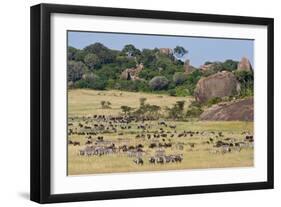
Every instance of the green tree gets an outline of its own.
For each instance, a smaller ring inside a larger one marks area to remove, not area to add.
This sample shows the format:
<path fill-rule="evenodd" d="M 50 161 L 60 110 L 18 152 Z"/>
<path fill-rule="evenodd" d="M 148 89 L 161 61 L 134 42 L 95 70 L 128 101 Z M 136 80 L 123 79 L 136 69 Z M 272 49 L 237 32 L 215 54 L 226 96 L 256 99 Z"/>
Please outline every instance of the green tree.
<path fill-rule="evenodd" d="M 104 101 L 104 100 L 100 102 L 102 110 L 103 109 L 110 109 L 111 108 L 110 105 L 112 104 L 108 101 Z"/>
<path fill-rule="evenodd" d="M 75 60 L 75 55 L 77 51 L 77 49 L 71 46 L 69 46 L 67 50 L 67 54 L 68 60 Z"/>
<path fill-rule="evenodd" d="M 144 106 L 147 99 L 148 98 L 142 97 L 138 100 L 140 101 L 140 106 Z"/>
<path fill-rule="evenodd" d="M 74 59 L 77 61 L 84 61 L 85 56 L 88 54 L 87 52 L 82 49 L 83 50 L 78 50 L 76 51 Z"/>
<path fill-rule="evenodd" d="M 179 59 L 181 58 L 188 53 L 188 49 L 187 51 L 184 47 L 180 46 L 176 46 L 173 51 L 176 58 Z"/>
<path fill-rule="evenodd" d="M 148 49 L 143 49 L 140 57 L 140 63 L 141 61 L 144 65 L 146 67 L 156 70 L 155 64 L 157 59 L 156 52 L 159 50 L 157 49 L 152 49 L 154 50 Z"/>
<path fill-rule="evenodd" d="M 238 63 L 238 61 L 234 61 L 234 60 L 229 59 L 227 60 L 224 62 L 223 62 L 222 66 L 223 64 L 223 68 L 229 71 L 233 71 L 237 69 Z"/>
<path fill-rule="evenodd" d="M 167 107 L 166 110 L 168 113 L 168 117 L 175 120 L 179 120 L 184 118 L 184 109 L 185 101 L 177 101 L 176 104 L 174 104 L 172 108 Z"/>
<path fill-rule="evenodd" d="M 125 115 L 129 115 L 133 110 L 133 108 L 128 106 L 123 105 L 122 107 L 121 105 L 121 109 L 122 111 Z"/>
<path fill-rule="evenodd" d="M 234 73 L 236 77 L 240 84 L 240 93 L 239 93 L 241 97 L 249 96 L 253 96 L 254 92 L 254 79 L 253 72 L 251 71 L 247 71 L 243 70 L 239 71 L 237 69 Z"/>
<path fill-rule="evenodd" d="M 127 44 L 127 46 L 126 44 L 122 50 L 123 54 L 124 53 L 129 57 L 136 57 L 136 56 L 141 54 L 140 50 L 135 47 L 135 46 L 131 44 Z"/>
<path fill-rule="evenodd" d="M 160 90 L 164 89 L 168 86 L 169 82 L 167 78 L 164 76 L 157 76 L 155 77 L 149 81 L 149 85 L 151 89 L 156 90 Z"/>
<path fill-rule="evenodd" d="M 84 63 L 80 62 L 72 61 L 68 61 L 67 68 L 67 77 L 68 81 L 70 81 L 74 82 L 81 79 L 84 73 L 87 69 L 87 68 Z"/>
<path fill-rule="evenodd" d="M 178 72 L 173 75 L 173 80 L 176 85 L 179 85 L 184 83 L 187 79 L 188 75 L 184 73 L 180 72 Z"/>
<path fill-rule="evenodd" d="M 104 90 L 106 88 L 107 84 L 107 80 L 105 79 L 104 78 L 92 73 L 88 73 L 83 75 L 83 79 L 77 81 L 76 86 L 79 88 L 89 88 L 99 90 Z"/>
<path fill-rule="evenodd" d="M 117 52 L 109 49 L 102 44 L 97 42 L 97 43 L 92 44 L 84 48 L 84 51 L 88 52 L 86 53 L 91 53 L 95 54 L 98 58 L 99 62 L 102 64 L 112 63 L 114 61 L 117 54 Z"/>
<path fill-rule="evenodd" d="M 98 55 L 92 54 L 94 53 L 90 53 L 86 55 L 84 59 L 85 64 L 87 65 L 89 69 L 93 70 L 98 64 L 99 66 L 99 60 L 97 56 Z"/>

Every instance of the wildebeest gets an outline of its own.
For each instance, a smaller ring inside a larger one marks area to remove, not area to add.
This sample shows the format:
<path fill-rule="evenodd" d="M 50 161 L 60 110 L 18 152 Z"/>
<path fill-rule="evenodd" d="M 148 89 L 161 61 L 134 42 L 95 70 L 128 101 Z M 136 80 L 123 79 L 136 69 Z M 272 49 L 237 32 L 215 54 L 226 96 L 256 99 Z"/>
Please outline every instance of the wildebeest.
<path fill-rule="evenodd" d="M 132 161 L 138 165 L 143 165 L 144 163 L 143 159 L 140 157 L 137 158 Z"/>
<path fill-rule="evenodd" d="M 151 143 L 149 146 L 149 148 L 153 148 L 157 147 L 157 144 L 155 143 Z"/>
<path fill-rule="evenodd" d="M 154 157 L 150 157 L 149 159 L 149 163 L 154 164 L 156 164 L 156 158 Z"/>
<path fill-rule="evenodd" d="M 76 141 L 71 142 L 73 143 L 73 146 L 80 146 L 80 142 Z"/>

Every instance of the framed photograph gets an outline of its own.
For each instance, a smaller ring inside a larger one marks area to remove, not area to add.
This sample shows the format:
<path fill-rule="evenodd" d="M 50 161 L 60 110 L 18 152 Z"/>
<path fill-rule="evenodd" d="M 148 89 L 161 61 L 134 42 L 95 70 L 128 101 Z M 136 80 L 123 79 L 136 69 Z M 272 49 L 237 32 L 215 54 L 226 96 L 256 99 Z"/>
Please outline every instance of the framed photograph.
<path fill-rule="evenodd" d="M 273 33 L 273 19 L 269 18 L 234 16 L 126 9 L 46 4 L 31 6 L 31 200 L 41 203 L 63 202 L 186 194 L 265 189 L 273 189 Z"/>

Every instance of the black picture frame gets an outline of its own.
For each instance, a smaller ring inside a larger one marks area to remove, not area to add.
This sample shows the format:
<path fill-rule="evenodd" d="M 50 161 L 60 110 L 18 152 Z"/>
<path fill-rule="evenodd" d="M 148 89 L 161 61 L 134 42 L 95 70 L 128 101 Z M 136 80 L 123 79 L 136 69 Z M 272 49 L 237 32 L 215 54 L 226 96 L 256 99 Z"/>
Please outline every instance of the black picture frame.
<path fill-rule="evenodd" d="M 96 7 L 66 5 L 46 4 L 40 4 L 31 7 L 31 60 L 31 144 L 31 150 L 30 155 L 31 159 L 30 190 L 30 200 L 40 203 L 46 203 L 114 199 L 154 196 L 161 196 L 185 194 L 206 193 L 216 192 L 235 191 L 263 189 L 272 189 L 274 186 L 274 150 L 273 144 L 274 124 L 274 88 L 273 77 L 274 73 L 273 69 L 274 57 L 273 51 L 274 37 L 274 20 L 270 18 L 220 15 L 161 11 L 143 10 Z M 72 194 L 51 194 L 51 179 L 50 175 L 51 165 L 50 153 L 51 147 L 50 135 L 51 125 L 51 116 L 50 112 L 51 102 L 50 79 L 51 81 L 50 66 L 50 33 L 51 29 L 50 20 L 51 13 L 59 13 L 121 17 L 145 18 L 169 20 L 175 20 L 216 23 L 226 23 L 256 25 L 262 25 L 267 26 L 267 56 L 268 60 L 267 71 L 268 76 L 267 85 L 267 91 L 268 95 L 267 100 L 267 110 L 268 114 L 267 125 L 268 129 L 267 138 L 267 182 L 255 182 L 232 184 L 227 184 L 196 186 L 144 189 L 113 191 L 76 193 Z"/>

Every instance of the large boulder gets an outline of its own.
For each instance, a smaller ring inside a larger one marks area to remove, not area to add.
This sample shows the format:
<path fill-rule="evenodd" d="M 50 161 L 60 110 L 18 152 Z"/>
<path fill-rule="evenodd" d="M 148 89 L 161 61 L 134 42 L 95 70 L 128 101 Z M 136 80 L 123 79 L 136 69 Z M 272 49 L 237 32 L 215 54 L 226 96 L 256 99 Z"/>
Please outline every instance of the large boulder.
<path fill-rule="evenodd" d="M 139 76 L 138 78 L 139 73 L 143 70 L 144 66 L 142 63 L 141 64 L 137 64 L 136 67 L 130 68 L 125 69 L 121 74 L 120 77 L 120 79 L 125 80 L 140 80 Z"/>
<path fill-rule="evenodd" d="M 190 66 L 190 61 L 188 58 L 184 63 L 184 73 L 187 74 L 191 74 L 195 69 L 191 64 Z"/>
<path fill-rule="evenodd" d="M 159 52 L 162 54 L 168 55 L 172 55 L 173 53 L 173 49 L 169 48 L 159 48 Z"/>
<path fill-rule="evenodd" d="M 224 121 L 253 121 L 254 114 L 253 99 L 254 98 L 247 98 L 247 99 L 232 101 L 233 102 L 228 102 L 220 103 L 211 107 L 207 109 L 200 115 L 200 119 L 203 120 Z"/>
<path fill-rule="evenodd" d="M 252 67 L 250 61 L 245 57 L 243 57 L 240 61 L 238 65 L 238 66 L 237 70 L 239 70 L 242 71 L 240 70 L 252 71 Z"/>
<path fill-rule="evenodd" d="M 211 75 L 210 76 L 201 78 L 198 82 L 195 89 L 194 94 L 196 101 L 202 103 L 207 101 L 213 98 L 220 97 L 224 97 L 233 95 L 239 91 L 240 86 L 234 74 L 230 72 L 226 71 L 222 71 L 215 74 Z"/>

